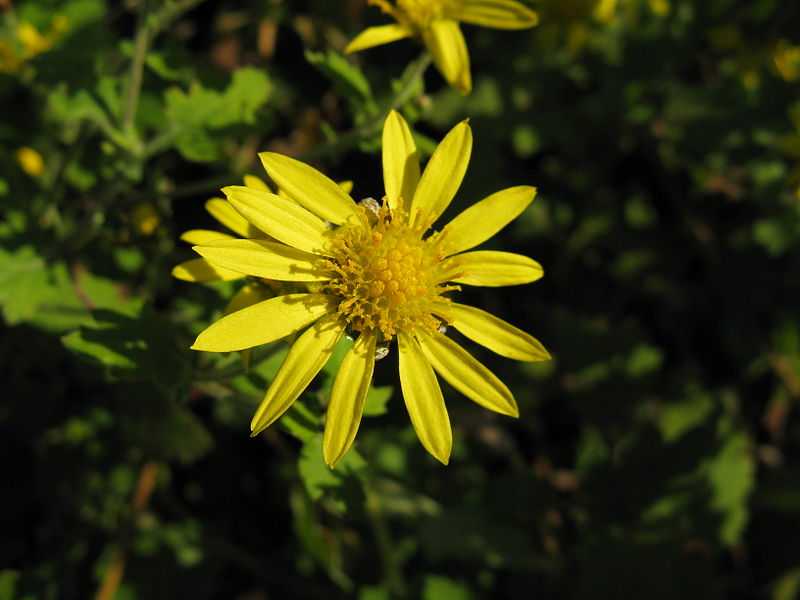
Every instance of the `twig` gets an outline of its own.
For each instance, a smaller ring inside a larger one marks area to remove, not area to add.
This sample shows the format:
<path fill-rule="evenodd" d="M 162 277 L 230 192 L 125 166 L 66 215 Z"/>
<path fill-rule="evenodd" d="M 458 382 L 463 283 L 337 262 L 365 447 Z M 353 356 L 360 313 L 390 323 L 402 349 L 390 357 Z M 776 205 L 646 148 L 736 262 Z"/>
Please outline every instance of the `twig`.
<path fill-rule="evenodd" d="M 96 594 L 95 600 L 113 600 L 123 579 L 130 539 L 127 532 L 120 544 L 115 550 L 111 562 L 104 575 L 101 585 Z M 135 524 L 139 515 L 146 507 L 155 488 L 158 474 L 158 464 L 153 462 L 147 462 L 141 467 L 132 502 L 131 524 Z"/>

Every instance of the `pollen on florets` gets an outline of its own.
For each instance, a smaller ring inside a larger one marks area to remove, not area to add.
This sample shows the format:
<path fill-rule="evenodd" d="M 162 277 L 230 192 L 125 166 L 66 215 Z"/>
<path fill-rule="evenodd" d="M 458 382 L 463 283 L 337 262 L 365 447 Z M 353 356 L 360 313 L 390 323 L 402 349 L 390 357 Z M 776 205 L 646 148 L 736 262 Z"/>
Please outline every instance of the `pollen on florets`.
<path fill-rule="evenodd" d="M 389 340 L 399 332 L 422 328 L 434 332 L 442 322 L 431 314 L 434 303 L 448 302 L 441 294 L 458 288 L 441 284 L 437 279 L 438 265 L 444 257 L 435 236 L 422 240 L 422 229 L 409 226 L 404 214 L 390 209 L 385 201 L 377 212 L 362 204 L 356 219 L 330 234 L 328 267 L 335 274 L 324 290 L 339 300 L 338 311 L 346 319 L 349 329 L 355 332 L 376 331 L 385 340 Z"/>

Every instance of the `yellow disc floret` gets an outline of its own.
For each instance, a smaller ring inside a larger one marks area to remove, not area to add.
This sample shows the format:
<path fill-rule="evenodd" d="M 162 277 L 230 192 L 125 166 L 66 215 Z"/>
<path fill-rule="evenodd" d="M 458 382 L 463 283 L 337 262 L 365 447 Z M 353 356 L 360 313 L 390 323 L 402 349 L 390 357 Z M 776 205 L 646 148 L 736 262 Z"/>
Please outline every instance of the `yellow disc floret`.
<path fill-rule="evenodd" d="M 443 285 L 437 280 L 438 266 L 443 256 L 435 235 L 423 241 L 421 229 L 410 227 L 404 215 L 390 209 L 386 203 L 381 207 L 371 198 L 360 205 L 357 222 L 344 225 L 331 234 L 329 267 L 336 274 L 326 287 L 326 292 L 339 298 L 338 311 L 346 320 L 350 329 L 355 332 L 379 332 L 384 340 L 389 340 L 400 331 L 412 331 L 418 327 L 434 331 L 441 322 L 431 314 L 434 302 L 447 302 L 441 294 L 458 288 Z"/>

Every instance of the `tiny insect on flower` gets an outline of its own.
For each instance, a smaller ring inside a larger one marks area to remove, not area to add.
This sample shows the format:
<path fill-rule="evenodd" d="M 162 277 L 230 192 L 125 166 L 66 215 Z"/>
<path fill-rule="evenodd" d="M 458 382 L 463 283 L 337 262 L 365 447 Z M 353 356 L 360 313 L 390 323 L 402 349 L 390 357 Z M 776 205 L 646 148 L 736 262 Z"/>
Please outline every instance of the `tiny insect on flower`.
<path fill-rule="evenodd" d="M 299 333 L 250 424 L 254 436 L 280 418 L 324 366 L 342 336 L 348 334 L 357 339 L 341 364 L 332 388 L 323 441 L 324 460 L 332 468 L 351 447 L 359 427 L 376 360 L 384 357 L 390 344 L 397 344 L 401 388 L 410 419 L 424 448 L 446 465 L 453 445 L 449 418 L 435 373 L 479 405 L 504 415 L 519 416 L 512 392 L 472 355 L 444 334 L 450 326 L 468 338 L 505 357 L 525 361 L 549 360 L 550 356 L 541 343 L 523 331 L 482 310 L 454 302 L 450 296 L 464 285 L 496 287 L 534 282 L 544 274 L 540 265 L 526 256 L 501 251 L 470 251 L 506 226 L 531 204 L 537 191 L 534 187 L 516 186 L 495 193 L 460 213 L 440 231 L 426 234 L 448 206 L 460 186 L 471 155 L 472 135 L 467 121 L 455 126 L 437 147 L 423 173 L 420 169 L 418 155 L 409 126 L 397 112 L 389 113 L 383 130 L 383 169 L 385 192 L 381 204 L 371 198 L 358 204 L 340 186 L 310 166 L 286 156 L 269 152 L 260 154 L 263 165 L 283 195 L 247 186 L 231 186 L 223 190 L 231 207 L 252 226 L 270 238 L 211 239 L 194 247 L 213 266 L 246 275 L 307 285 L 310 292 L 279 295 L 226 315 L 199 335 L 192 349 L 219 352 L 243 350 Z"/>
<path fill-rule="evenodd" d="M 377 6 L 394 19 L 397 23 L 367 28 L 351 41 L 346 48 L 346 52 L 350 53 L 411 37 L 419 38 L 431 54 L 435 64 L 448 83 L 464 94 L 470 93 L 472 86 L 469 55 L 459 22 L 499 29 L 527 29 L 538 24 L 538 14 L 516 0 L 397 0 L 394 5 L 388 0 L 369 0 L 370 4 Z"/>

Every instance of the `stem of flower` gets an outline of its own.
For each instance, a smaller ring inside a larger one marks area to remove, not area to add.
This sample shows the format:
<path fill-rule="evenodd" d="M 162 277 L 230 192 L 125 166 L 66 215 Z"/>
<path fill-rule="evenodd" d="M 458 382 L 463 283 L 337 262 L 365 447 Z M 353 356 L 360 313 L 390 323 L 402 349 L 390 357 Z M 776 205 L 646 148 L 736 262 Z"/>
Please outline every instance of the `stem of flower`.
<path fill-rule="evenodd" d="M 127 134 L 132 132 L 138 105 L 143 76 L 144 64 L 149 46 L 154 37 L 182 14 L 200 4 L 203 0 L 176 0 L 165 2 L 157 12 L 150 14 L 147 9 L 148 0 L 142 0 L 139 15 L 139 19 L 134 44 L 134 52 L 126 92 L 122 122 L 122 130 Z"/>
<path fill-rule="evenodd" d="M 150 40 L 150 33 L 148 28 L 147 3 L 145 0 L 140 10 L 134 45 L 134 52 L 131 64 L 129 77 L 127 85 L 122 123 L 122 130 L 127 134 L 132 131 L 138 105 L 143 76 L 144 64 Z"/>

